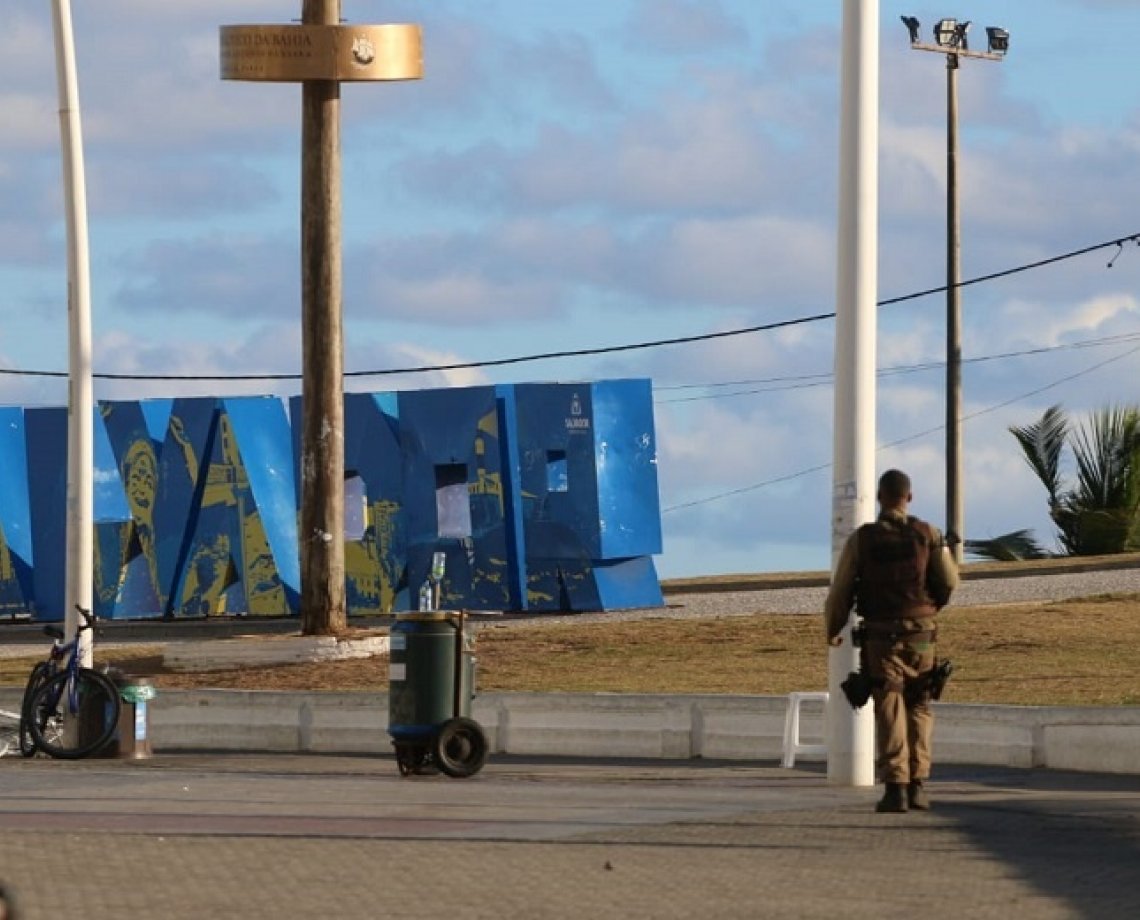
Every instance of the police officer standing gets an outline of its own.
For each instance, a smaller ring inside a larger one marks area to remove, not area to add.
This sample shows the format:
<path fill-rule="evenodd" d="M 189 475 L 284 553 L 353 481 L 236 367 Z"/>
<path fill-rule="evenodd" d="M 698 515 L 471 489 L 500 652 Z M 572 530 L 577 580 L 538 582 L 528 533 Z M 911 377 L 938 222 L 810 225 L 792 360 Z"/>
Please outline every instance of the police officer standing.
<path fill-rule="evenodd" d="M 877 497 L 881 509 L 877 521 L 859 527 L 846 541 L 835 571 L 825 607 L 827 642 L 839 646 L 852 606 L 862 621 L 862 668 L 871 681 L 875 713 L 877 774 L 886 789 L 875 810 L 882 812 L 905 812 L 910 808 L 925 810 L 931 806 L 924 785 L 930 774 L 933 722 L 930 691 L 935 667 L 936 613 L 945 606 L 958 582 L 957 566 L 936 527 L 907 514 L 912 499 L 910 478 L 899 470 L 889 470 L 880 477 Z"/>

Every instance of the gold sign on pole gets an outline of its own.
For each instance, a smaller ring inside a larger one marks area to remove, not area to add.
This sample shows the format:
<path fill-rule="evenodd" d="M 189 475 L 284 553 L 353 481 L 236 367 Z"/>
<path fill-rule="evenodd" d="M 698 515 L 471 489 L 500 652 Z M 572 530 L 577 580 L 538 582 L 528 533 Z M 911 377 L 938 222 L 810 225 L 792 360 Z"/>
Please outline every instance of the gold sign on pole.
<path fill-rule="evenodd" d="M 220 74 L 222 79 L 273 82 L 336 81 L 340 82 L 409 80 L 421 78 L 423 74 L 421 26 L 412 24 L 383 25 L 233 25 L 220 27 Z"/>

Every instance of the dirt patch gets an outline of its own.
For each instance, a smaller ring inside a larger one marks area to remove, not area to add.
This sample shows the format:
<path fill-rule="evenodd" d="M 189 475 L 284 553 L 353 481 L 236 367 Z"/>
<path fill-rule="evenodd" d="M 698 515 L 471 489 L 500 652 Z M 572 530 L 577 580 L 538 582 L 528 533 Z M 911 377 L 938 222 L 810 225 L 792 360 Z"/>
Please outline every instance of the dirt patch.
<path fill-rule="evenodd" d="M 478 630 L 478 687 L 484 691 L 671 693 L 732 693 L 782 695 L 794 690 L 821 689 L 827 685 L 827 656 L 820 617 L 780 614 L 742 616 L 559 623 L 516 628 L 505 622 Z M 940 619 L 939 653 L 954 660 L 955 670 L 945 697 L 948 702 L 1072 706 L 1140 705 L 1140 646 L 1133 637 L 1140 620 L 1140 594 L 1069 601 L 953 609 Z M 150 649 L 120 649 L 100 656 L 100 660 L 168 689 L 215 688 L 221 689 L 373 692 L 387 688 L 387 657 L 193 673 L 172 673 Z M 34 658 L 0 661 L 0 684 L 20 686 Z"/>
<path fill-rule="evenodd" d="M 505 624 L 482 629 L 478 636 L 479 683 L 481 690 L 669 693 L 732 693 L 779 694 L 827 685 L 827 657 L 818 616 L 762 615 L 739 617 L 550 624 L 518 629 Z M 1140 647 L 1130 639 L 1140 617 L 1140 595 L 1058 603 L 956 609 L 941 619 L 940 652 L 955 661 L 955 672 L 946 697 L 949 701 L 1035 705 L 1140 705 Z M 160 686 L 282 690 L 377 690 L 387 685 L 387 660 L 380 658 L 315 665 L 297 665 L 188 675 L 141 669 Z"/>

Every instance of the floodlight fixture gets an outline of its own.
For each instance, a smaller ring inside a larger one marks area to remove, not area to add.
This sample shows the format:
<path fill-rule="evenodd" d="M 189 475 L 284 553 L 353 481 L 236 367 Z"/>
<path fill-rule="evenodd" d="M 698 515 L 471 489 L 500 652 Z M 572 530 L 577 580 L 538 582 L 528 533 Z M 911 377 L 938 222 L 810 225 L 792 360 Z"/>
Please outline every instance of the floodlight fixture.
<path fill-rule="evenodd" d="M 934 27 L 934 36 L 937 44 L 944 47 L 950 47 L 954 45 L 955 41 L 957 23 L 957 19 L 941 19 Z"/>
<path fill-rule="evenodd" d="M 988 50 L 992 53 L 1001 55 L 1005 55 L 1008 51 L 1009 47 L 1009 32 L 1003 28 L 997 27 L 987 27 Z"/>
<path fill-rule="evenodd" d="M 971 24 L 970 20 L 956 25 L 954 32 L 954 46 L 962 50 L 968 50 L 967 33 Z"/>
<path fill-rule="evenodd" d="M 911 44 L 917 44 L 920 40 L 920 23 L 917 17 L 903 15 L 900 18 L 909 31 Z"/>

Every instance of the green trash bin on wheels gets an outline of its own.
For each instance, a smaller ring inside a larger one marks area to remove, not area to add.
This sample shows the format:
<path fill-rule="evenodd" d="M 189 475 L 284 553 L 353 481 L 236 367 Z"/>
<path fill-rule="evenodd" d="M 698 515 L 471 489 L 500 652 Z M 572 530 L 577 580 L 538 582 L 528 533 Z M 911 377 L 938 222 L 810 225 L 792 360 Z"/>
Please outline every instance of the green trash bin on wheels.
<path fill-rule="evenodd" d="M 430 772 L 435 768 L 451 777 L 468 777 L 478 772 L 486 761 L 488 746 L 484 731 L 470 715 L 475 689 L 475 662 L 472 637 L 465 629 L 466 612 L 429 610 L 398 614 L 390 630 L 389 701 L 388 731 L 392 739 L 401 775 Z"/>

